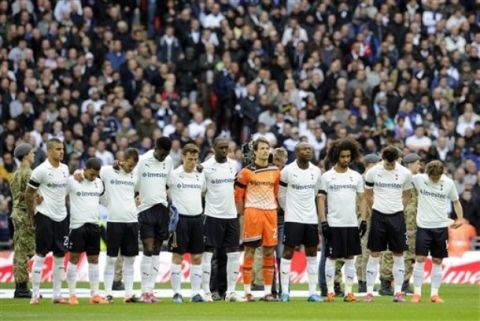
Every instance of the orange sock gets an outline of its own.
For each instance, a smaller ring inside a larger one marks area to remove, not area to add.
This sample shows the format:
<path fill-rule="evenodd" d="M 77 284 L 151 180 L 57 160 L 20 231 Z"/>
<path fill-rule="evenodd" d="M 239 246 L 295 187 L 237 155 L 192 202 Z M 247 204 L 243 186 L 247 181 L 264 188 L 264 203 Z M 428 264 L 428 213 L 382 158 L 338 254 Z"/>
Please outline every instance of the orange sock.
<path fill-rule="evenodd" d="M 253 256 L 244 256 L 243 269 L 243 283 L 246 284 L 251 284 L 253 280 L 253 274 L 252 270 L 253 264 L 254 259 Z"/>
<path fill-rule="evenodd" d="M 272 256 L 263 257 L 263 272 L 264 284 L 267 285 L 272 285 L 273 281 L 274 267 L 275 262 L 275 258 L 272 254 Z"/>

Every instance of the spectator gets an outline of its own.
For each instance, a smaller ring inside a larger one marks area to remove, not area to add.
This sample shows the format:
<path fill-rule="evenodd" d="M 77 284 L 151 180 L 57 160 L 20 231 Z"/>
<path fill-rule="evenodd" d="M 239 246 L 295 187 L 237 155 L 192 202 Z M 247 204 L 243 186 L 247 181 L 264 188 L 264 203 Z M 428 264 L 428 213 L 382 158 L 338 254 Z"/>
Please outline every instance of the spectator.
<path fill-rule="evenodd" d="M 432 143 L 431 139 L 427 136 L 425 136 L 425 129 L 423 125 L 418 125 L 415 130 L 415 134 L 411 136 L 406 139 L 406 146 L 411 150 L 415 152 L 418 152 L 422 150 L 426 151 L 431 147 Z"/>

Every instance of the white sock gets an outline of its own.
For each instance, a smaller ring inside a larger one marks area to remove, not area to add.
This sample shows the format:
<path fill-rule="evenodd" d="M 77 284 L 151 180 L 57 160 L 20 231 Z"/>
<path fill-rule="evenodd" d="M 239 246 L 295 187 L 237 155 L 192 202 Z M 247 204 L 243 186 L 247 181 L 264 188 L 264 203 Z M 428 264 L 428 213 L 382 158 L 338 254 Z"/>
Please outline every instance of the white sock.
<path fill-rule="evenodd" d="M 425 263 L 423 262 L 416 262 L 414 266 L 413 274 L 414 290 L 414 294 L 422 295 L 421 294 L 421 290 L 423 282 L 424 274 L 424 267 Z"/>
<path fill-rule="evenodd" d="M 204 291 L 204 293 L 210 293 L 210 289 L 211 269 L 211 263 L 213 255 L 213 253 L 211 252 L 205 252 L 203 253 L 202 264 L 202 275 L 201 284 L 202 288 Z"/>
<path fill-rule="evenodd" d="M 394 294 L 400 293 L 402 289 L 403 281 L 404 283 L 405 271 L 404 257 L 403 255 L 401 256 L 393 256 L 393 261 L 394 261 L 392 270 L 394 279 Z"/>
<path fill-rule="evenodd" d="M 45 257 L 41 257 L 35 254 L 34 258 L 32 272 L 32 285 L 33 297 L 39 298 L 39 292 L 41 280 L 41 276 L 45 259 Z"/>
<path fill-rule="evenodd" d="M 53 262 L 54 260 L 53 269 L 53 298 L 61 296 L 61 292 L 62 282 L 64 278 L 64 257 L 55 257 L 54 255 Z"/>
<path fill-rule="evenodd" d="M 317 257 L 315 256 L 308 256 L 307 259 L 307 266 L 308 282 L 309 296 L 315 294 L 317 290 L 318 274 L 318 264 Z M 283 291 L 283 286 L 282 289 Z"/>
<path fill-rule="evenodd" d="M 354 259 L 345 259 L 345 294 L 353 293 L 352 288 L 356 271 L 355 268 Z"/>
<path fill-rule="evenodd" d="M 251 284 L 244 284 L 244 293 L 246 294 L 250 294 L 251 292 Z"/>
<path fill-rule="evenodd" d="M 174 294 L 180 293 L 181 285 L 181 265 L 172 263 L 171 268 L 171 281 L 172 289 Z"/>
<path fill-rule="evenodd" d="M 152 256 L 146 256 L 145 253 L 142 257 L 141 264 L 141 288 L 142 294 L 145 293 L 149 293 L 149 285 L 151 276 L 152 262 Z"/>
<path fill-rule="evenodd" d="M 329 258 L 327 258 L 326 261 L 325 269 L 325 273 L 327 288 L 327 292 L 330 293 L 334 293 L 334 289 L 335 269 L 335 265 L 336 261 Z"/>
<path fill-rule="evenodd" d="M 76 283 L 77 279 L 78 267 L 77 265 L 70 262 L 69 263 L 67 270 L 67 279 L 69 290 L 69 294 L 72 295 L 76 295 Z"/>
<path fill-rule="evenodd" d="M 227 253 L 227 268 L 226 266 L 227 272 L 227 293 L 235 292 L 237 277 L 238 279 L 240 264 L 239 260 L 240 256 L 240 252 L 230 252 L 232 253 Z"/>
<path fill-rule="evenodd" d="M 98 294 L 99 284 L 99 269 L 98 264 L 90 263 L 89 262 L 88 269 L 88 274 L 90 285 L 91 292 L 91 296 L 94 296 Z"/>
<path fill-rule="evenodd" d="M 202 280 L 202 265 L 192 265 L 191 268 L 191 283 L 192 293 L 192 297 L 200 293 L 201 286 Z"/>
<path fill-rule="evenodd" d="M 438 295 L 440 285 L 441 285 L 442 272 L 442 268 L 441 264 L 432 264 L 431 284 L 431 296 L 432 296 Z"/>
<path fill-rule="evenodd" d="M 126 257 L 125 255 L 124 259 L 123 268 L 123 276 L 125 287 L 125 297 L 127 298 L 132 296 L 133 294 L 134 274 L 134 270 L 135 256 L 131 257 Z"/>
<path fill-rule="evenodd" d="M 159 256 L 160 255 L 153 255 L 152 258 L 152 265 L 150 277 L 149 288 L 150 292 L 153 293 L 155 286 L 159 270 L 160 263 Z"/>
<path fill-rule="evenodd" d="M 107 295 L 112 295 L 112 288 L 114 279 L 115 263 L 117 259 L 117 257 L 115 257 L 107 256 L 107 258 L 104 273 L 104 286 L 106 294 Z"/>
<path fill-rule="evenodd" d="M 380 257 L 375 257 L 369 256 L 369 259 L 368 259 L 366 272 L 367 292 L 368 293 L 372 294 L 373 292 L 374 284 L 376 280 L 378 272 L 379 267 Z"/>
<path fill-rule="evenodd" d="M 290 259 L 281 258 L 280 269 L 280 280 L 283 294 L 284 293 L 289 293 L 290 272 L 291 270 L 291 259 L 289 260 Z"/>
<path fill-rule="evenodd" d="M 269 285 L 264 284 L 264 294 L 265 296 L 268 295 L 272 294 L 272 286 L 271 284 Z"/>

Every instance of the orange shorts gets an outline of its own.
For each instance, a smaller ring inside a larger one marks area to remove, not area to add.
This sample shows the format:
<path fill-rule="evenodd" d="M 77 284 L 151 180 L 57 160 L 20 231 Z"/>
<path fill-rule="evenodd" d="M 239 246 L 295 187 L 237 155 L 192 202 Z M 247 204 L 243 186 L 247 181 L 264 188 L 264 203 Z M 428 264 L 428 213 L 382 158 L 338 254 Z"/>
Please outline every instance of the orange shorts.
<path fill-rule="evenodd" d="M 246 208 L 244 212 L 244 233 L 243 242 L 253 242 L 261 240 L 262 242 L 262 246 L 277 246 L 277 210 L 263 210 L 252 208 Z"/>

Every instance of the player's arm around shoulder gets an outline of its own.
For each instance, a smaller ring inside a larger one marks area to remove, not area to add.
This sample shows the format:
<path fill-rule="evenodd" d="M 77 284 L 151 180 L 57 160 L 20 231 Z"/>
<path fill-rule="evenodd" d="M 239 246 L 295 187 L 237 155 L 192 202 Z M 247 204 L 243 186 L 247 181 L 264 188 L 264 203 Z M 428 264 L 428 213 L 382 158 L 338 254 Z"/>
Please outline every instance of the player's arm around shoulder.
<path fill-rule="evenodd" d="M 244 208 L 244 202 L 248 184 L 250 180 L 253 173 L 248 167 L 244 167 L 246 168 L 241 169 L 236 178 L 234 187 L 235 195 L 235 202 L 238 214 L 243 216 Z"/>
<path fill-rule="evenodd" d="M 356 189 L 358 206 L 360 213 L 361 221 L 366 221 L 368 217 L 368 212 L 367 205 L 368 207 L 365 191 L 365 185 L 364 181 L 362 177 L 359 173 L 355 173 L 356 177 L 357 183 Z"/>
<path fill-rule="evenodd" d="M 280 173 L 280 178 L 278 196 L 278 202 L 280 207 L 285 210 L 286 204 L 286 197 L 289 179 L 288 180 L 289 172 L 289 167 L 288 165 L 284 167 Z"/>
<path fill-rule="evenodd" d="M 320 223 L 325 222 L 326 222 L 327 218 L 326 217 L 326 204 L 327 190 L 328 190 L 327 186 L 328 184 L 327 179 L 327 175 L 323 174 L 320 179 L 320 186 L 318 191 L 317 204 L 317 208 L 319 220 Z"/>

